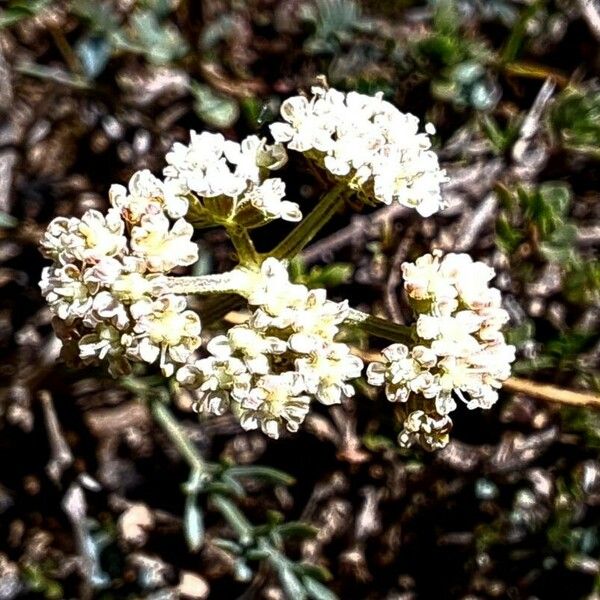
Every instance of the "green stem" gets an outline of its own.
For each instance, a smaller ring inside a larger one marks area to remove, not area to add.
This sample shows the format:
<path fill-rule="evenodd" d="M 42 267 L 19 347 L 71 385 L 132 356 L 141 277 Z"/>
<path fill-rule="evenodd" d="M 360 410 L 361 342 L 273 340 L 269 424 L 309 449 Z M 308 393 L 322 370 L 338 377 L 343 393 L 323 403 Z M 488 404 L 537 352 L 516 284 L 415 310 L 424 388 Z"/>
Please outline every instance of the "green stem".
<path fill-rule="evenodd" d="M 414 328 L 394 323 L 386 319 L 372 316 L 355 309 L 351 309 L 347 319 L 348 323 L 355 326 L 372 335 L 395 342 L 404 343 L 411 343 L 414 341 L 412 336 Z"/>
<path fill-rule="evenodd" d="M 201 458 L 195 447 L 181 427 L 165 403 L 156 398 L 150 400 L 150 406 L 153 417 L 163 430 L 167 436 L 177 449 L 182 458 L 186 461 L 194 473 L 198 473 L 206 477 L 210 477 L 213 468 Z"/>
<path fill-rule="evenodd" d="M 225 227 L 238 255 L 238 259 L 241 266 L 255 266 L 260 265 L 261 261 L 259 254 L 258 254 L 246 228 L 235 225 L 231 225 Z"/>
<path fill-rule="evenodd" d="M 500 55 L 500 62 L 507 63 L 515 60 L 519 54 L 523 44 L 527 31 L 527 25 L 530 20 L 540 8 L 540 2 L 538 1 L 530 5 L 523 10 L 519 18 L 513 27 L 509 37 Z"/>
<path fill-rule="evenodd" d="M 250 543 L 254 536 L 254 531 L 251 524 L 232 501 L 228 498 L 220 494 L 216 493 L 211 495 L 211 501 L 223 517 L 229 524 L 239 537 L 241 543 L 246 544 Z"/>
<path fill-rule="evenodd" d="M 235 269 L 226 273 L 184 277 L 167 277 L 165 284 L 160 286 L 157 295 L 165 293 L 196 294 L 243 293 L 247 285 L 247 277 L 243 270 Z"/>
<path fill-rule="evenodd" d="M 273 251 L 267 254 L 263 255 L 263 259 L 269 256 L 273 256 L 279 259 L 292 258 L 298 254 L 315 236 L 331 218 L 345 199 L 345 193 L 348 190 L 346 182 L 340 182 L 321 198 L 319 202 L 310 214 L 301 221 L 290 234 L 275 247 Z"/>
<path fill-rule="evenodd" d="M 166 404 L 157 399 L 150 399 L 150 405 L 152 414 L 154 418 L 174 445 L 183 459 L 187 462 L 195 476 L 210 479 L 215 469 L 215 466 L 205 462 L 198 453 L 195 447 L 169 409 Z M 230 499 L 218 493 L 211 493 L 210 497 L 213 504 L 238 535 L 242 543 L 249 543 L 253 538 L 253 528 L 251 524 Z"/>

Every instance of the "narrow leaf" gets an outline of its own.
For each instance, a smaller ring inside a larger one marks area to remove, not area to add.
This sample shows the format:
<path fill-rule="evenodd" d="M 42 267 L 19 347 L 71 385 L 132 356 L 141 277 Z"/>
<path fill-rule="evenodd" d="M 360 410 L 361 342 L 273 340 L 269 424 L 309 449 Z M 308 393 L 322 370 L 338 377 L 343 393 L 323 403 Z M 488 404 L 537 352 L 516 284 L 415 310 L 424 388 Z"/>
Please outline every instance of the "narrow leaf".
<path fill-rule="evenodd" d="M 188 546 L 192 552 L 196 552 L 202 547 L 204 538 L 204 529 L 203 514 L 197 503 L 197 496 L 189 494 L 186 500 L 184 515 L 184 532 Z"/>

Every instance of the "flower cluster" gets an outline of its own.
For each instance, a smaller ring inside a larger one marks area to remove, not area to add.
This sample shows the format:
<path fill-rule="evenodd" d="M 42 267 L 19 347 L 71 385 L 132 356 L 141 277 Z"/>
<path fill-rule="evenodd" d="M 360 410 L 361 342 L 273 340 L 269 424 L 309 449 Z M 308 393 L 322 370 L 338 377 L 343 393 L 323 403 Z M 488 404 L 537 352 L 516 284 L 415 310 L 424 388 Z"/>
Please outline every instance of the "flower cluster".
<path fill-rule="evenodd" d="M 202 223 L 203 213 L 208 213 L 208 223 L 213 224 L 215 219 L 249 228 L 259 226 L 277 218 L 294 222 L 301 220 L 302 216 L 298 204 L 283 199 L 285 195 L 285 184 L 280 178 L 268 178 L 271 171 L 281 168 L 287 161 L 287 155 L 282 144 L 267 145 L 265 140 L 254 136 L 247 137 L 240 143 L 227 140 L 221 135 L 207 132 L 197 133 L 192 130 L 189 146 L 177 142 L 166 156 L 168 165 L 164 170 L 167 185 L 191 193 L 198 204 L 190 208 L 197 222 Z"/>
<path fill-rule="evenodd" d="M 446 178 L 430 145 L 431 124 L 420 134 L 418 118 L 402 113 L 382 98 L 315 87 L 311 99 L 300 96 L 286 100 L 280 109 L 284 121 L 270 125 L 275 145 L 253 135 L 239 143 L 228 141 L 220 134 L 191 132 L 190 144 L 176 143 L 166 157 L 163 181 L 145 170 L 134 174 L 127 187 L 113 184 L 108 194 L 112 206 L 105 215 L 92 209 L 79 218 L 55 218 L 49 225 L 41 244 L 43 253 L 53 263 L 43 270 L 40 286 L 54 316 L 54 324 L 67 360 L 91 365 L 106 360 L 114 377 L 130 372 L 132 362 L 157 363 L 165 376 L 175 375 L 180 384 L 196 391 L 198 411 L 219 414 L 231 411 L 246 430 L 260 429 L 273 438 L 285 431 L 298 431 L 313 401 L 330 406 L 355 393 L 351 381 L 360 377 L 364 363 L 336 338 L 345 320 L 361 323 L 368 317 L 350 309 L 347 303 L 328 301 L 325 290 L 290 283 L 285 262 L 258 254 L 246 231 L 279 218 L 292 222 L 303 219 L 298 205 L 285 199 L 284 181 L 270 175 L 288 161 L 285 147 L 302 152 L 338 180 L 337 194 L 346 186 L 366 200 L 407 205 L 426 217 L 442 207 L 440 185 Z M 441 447 L 447 442 L 456 396 L 470 408 L 491 406 L 497 399 L 497 389 L 509 375 L 515 348 L 506 344 L 500 330 L 507 319 L 498 290 L 488 287 L 494 270 L 463 255 L 434 253 L 402 266 L 405 289 L 416 316 L 409 345 L 396 343 L 383 350 L 383 360 L 370 364 L 366 374 L 371 385 L 384 386 L 387 399 L 397 403 L 404 420 L 399 443 Z M 188 308 L 184 294 L 233 293 L 246 297 L 250 309 L 247 321 L 210 340 L 201 358 L 194 354 L 200 346 L 201 318 Z M 240 256 L 240 265 L 229 273 L 181 278 L 167 277 L 174 269 L 196 263 L 199 251 L 192 239 L 194 228 L 224 224 Z M 316 209 L 287 239 L 289 247 L 299 247 L 317 231 L 324 213 Z"/>
<path fill-rule="evenodd" d="M 186 200 L 180 196 L 174 186 L 166 185 L 145 170 L 131 177 L 128 190 L 121 186 L 113 186 L 109 192 L 112 205 L 106 216 L 95 210 L 89 210 L 80 218 L 55 218 L 49 225 L 41 243 L 42 253 L 54 263 L 43 270 L 40 285 L 42 292 L 55 316 L 57 332 L 64 342 L 66 356 L 79 359 L 86 365 L 106 359 L 113 376 L 129 372 L 131 360 L 152 363 L 158 360 L 163 373 L 171 375 L 175 364 L 184 362 L 199 345 L 200 321 L 196 313 L 186 310 L 186 298 L 164 292 L 164 275 L 176 267 L 193 264 L 197 259 L 197 245 L 191 241 L 194 228 L 181 217 L 187 210 Z"/>
<path fill-rule="evenodd" d="M 238 417 L 243 428 L 249 430 L 260 428 L 271 437 L 278 437 L 282 430 L 296 431 L 306 416 L 312 399 L 327 405 L 340 403 L 343 396 L 352 396 L 355 390 L 348 381 L 361 376 L 362 360 L 351 354 L 347 344 L 335 342 L 334 338 L 348 313 L 348 305 L 327 300 L 325 290 L 310 290 L 304 286 L 290 283 L 285 264 L 270 257 L 263 263 L 260 273 L 253 273 L 247 301 L 255 308 L 246 324 L 232 327 L 225 335 L 213 338 L 206 348 L 210 355 L 178 370 L 177 377 L 182 384 L 199 390 L 199 411 L 221 414 L 229 410 Z"/>
<path fill-rule="evenodd" d="M 417 440 L 429 447 L 444 445 L 451 422 L 446 416 L 456 408 L 455 395 L 470 408 L 490 408 L 498 398 L 497 389 L 510 374 L 510 364 L 514 359 L 515 347 L 506 344 L 500 329 L 508 320 L 508 315 L 500 306 L 501 300 L 499 290 L 488 286 L 495 272 L 483 263 L 475 262 L 466 254 L 449 254 L 442 258 L 440 252 L 419 257 L 416 262 L 403 264 L 404 286 L 417 317 L 413 334 L 417 344 L 410 349 L 402 344 L 394 344 L 383 351 L 384 362 L 373 362 L 367 369 L 368 381 L 374 385 L 384 385 L 387 398 L 393 402 L 407 403 L 414 394 L 422 399 L 419 411 L 408 414 L 400 441 L 407 444 Z"/>
<path fill-rule="evenodd" d="M 275 140 L 286 144 L 289 149 L 299 151 L 316 160 L 334 177 L 347 180 L 350 187 L 360 192 L 366 199 L 387 204 L 394 202 L 414 208 L 423 216 L 429 216 L 443 207 L 440 184 L 446 181 L 445 172 L 440 169 L 437 156 L 432 150 L 429 135 L 435 132 L 432 124 L 426 124 L 425 132 L 419 133 L 419 119 L 411 114 L 402 113 L 390 103 L 383 100 L 381 92 L 373 97 L 354 92 L 346 93 L 314 86 L 311 99 L 301 96 L 288 98 L 281 105 L 281 115 L 285 122 L 272 123 L 270 130 Z"/>

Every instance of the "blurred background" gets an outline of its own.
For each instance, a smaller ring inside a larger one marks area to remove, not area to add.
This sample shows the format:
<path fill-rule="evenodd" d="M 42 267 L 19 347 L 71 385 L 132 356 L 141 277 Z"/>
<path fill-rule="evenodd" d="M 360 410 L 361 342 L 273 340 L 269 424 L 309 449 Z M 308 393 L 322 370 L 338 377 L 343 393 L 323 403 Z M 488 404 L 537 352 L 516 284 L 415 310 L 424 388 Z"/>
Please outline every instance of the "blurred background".
<path fill-rule="evenodd" d="M 406 209 L 351 209 L 341 212 L 292 267 L 297 281 L 328 288 L 332 298 L 348 298 L 354 306 L 402 322 L 408 314 L 400 295 L 399 265 L 433 248 L 468 253 L 495 266 L 511 319 L 508 338 L 519 350 L 514 375 L 596 395 L 600 392 L 600 85 L 600 5 L 592 0 L 204 0 L 10 0 L 0 5 L 0 598 L 128 598 L 286 598 L 274 576 L 260 568 L 252 583 L 239 581 L 239 564 L 210 540 L 222 535 L 223 523 L 207 508 L 207 542 L 194 554 L 186 547 L 182 484 L 188 471 L 153 424 L 147 409 L 101 370 L 72 371 L 56 362 L 59 350 L 37 285 L 44 262 L 36 247 L 47 223 L 56 215 L 80 215 L 89 208 L 106 209 L 109 184 L 126 182 L 135 170 L 147 168 L 160 175 L 166 152 L 175 141 L 187 141 L 189 129 L 221 131 L 231 140 L 266 131 L 282 100 L 310 87 L 321 73 L 337 89 L 383 94 L 396 106 L 436 125 L 435 147 L 451 178 L 443 191 L 450 207 L 428 220 Z M 301 432 L 277 441 L 240 431 L 227 416 L 198 421 L 185 394 L 174 398 L 175 410 L 191 438 L 207 459 L 273 466 L 294 476 L 294 486 L 249 480 L 243 508 L 255 521 L 300 519 L 316 528 L 312 535 L 286 541 L 288 555 L 320 565 L 340 599 L 600 599 L 600 412 L 592 407 L 568 407 L 507 390 L 492 411 L 457 411 L 450 445 L 440 453 L 398 449 L 394 407 L 360 384 L 361 393 L 341 407 L 314 412 Z M 224 232 L 212 229 L 198 235 L 202 255 L 194 273 L 220 272 L 235 264 Z M 322 191 L 318 178 L 292 159 L 286 169 L 289 196 L 307 213 Z M 287 231 L 280 223 L 261 230 L 256 241 L 262 251 Z"/>

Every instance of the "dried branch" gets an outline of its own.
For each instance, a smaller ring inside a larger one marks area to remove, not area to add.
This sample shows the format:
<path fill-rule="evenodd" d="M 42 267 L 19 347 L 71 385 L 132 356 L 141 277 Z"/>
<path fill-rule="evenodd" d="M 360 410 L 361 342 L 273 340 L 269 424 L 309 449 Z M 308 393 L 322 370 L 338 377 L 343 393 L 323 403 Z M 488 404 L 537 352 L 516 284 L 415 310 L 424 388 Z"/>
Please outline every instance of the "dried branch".
<path fill-rule="evenodd" d="M 518 393 L 522 393 L 534 398 L 545 401 L 577 406 L 582 406 L 600 409 L 600 395 L 575 391 L 558 387 L 550 384 L 542 384 L 531 380 L 512 377 L 504 382 L 504 388 L 510 391 Z"/>

